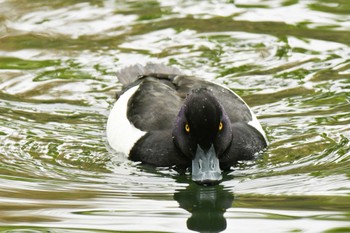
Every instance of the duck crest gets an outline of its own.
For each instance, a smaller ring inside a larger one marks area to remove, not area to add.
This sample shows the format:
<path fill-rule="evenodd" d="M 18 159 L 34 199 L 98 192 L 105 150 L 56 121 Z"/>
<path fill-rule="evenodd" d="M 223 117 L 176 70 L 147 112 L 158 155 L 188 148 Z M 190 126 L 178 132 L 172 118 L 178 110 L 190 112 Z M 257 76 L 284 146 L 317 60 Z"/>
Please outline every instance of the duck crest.
<path fill-rule="evenodd" d="M 124 85 L 122 86 L 126 86 L 132 83 L 145 76 L 148 76 L 154 74 L 184 75 L 180 70 L 174 67 L 170 67 L 163 64 L 149 63 L 145 65 L 137 64 L 126 67 L 118 71 L 116 75 L 117 75 L 118 81 Z"/>

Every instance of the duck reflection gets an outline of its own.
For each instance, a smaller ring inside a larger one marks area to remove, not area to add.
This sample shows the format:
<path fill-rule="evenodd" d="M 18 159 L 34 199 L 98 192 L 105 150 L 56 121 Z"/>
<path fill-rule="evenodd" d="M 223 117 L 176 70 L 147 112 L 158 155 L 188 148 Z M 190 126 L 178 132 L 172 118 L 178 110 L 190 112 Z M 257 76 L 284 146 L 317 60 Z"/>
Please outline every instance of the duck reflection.
<path fill-rule="evenodd" d="M 180 207 L 186 210 L 192 214 L 190 218 L 187 221 L 187 229 L 200 232 L 219 232 L 225 230 L 227 225 L 224 215 L 227 209 L 231 207 L 234 199 L 234 197 L 232 193 L 224 189 L 223 185 L 219 185 L 207 187 L 202 186 L 192 183 L 184 190 L 178 190 L 174 195 L 174 199 L 179 203 Z"/>

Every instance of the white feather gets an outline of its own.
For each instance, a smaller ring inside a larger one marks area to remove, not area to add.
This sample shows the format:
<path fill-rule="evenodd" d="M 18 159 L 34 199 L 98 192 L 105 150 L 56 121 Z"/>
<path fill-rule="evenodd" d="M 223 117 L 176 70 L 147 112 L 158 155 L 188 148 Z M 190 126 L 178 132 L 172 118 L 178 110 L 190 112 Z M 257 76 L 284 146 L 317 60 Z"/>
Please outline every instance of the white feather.
<path fill-rule="evenodd" d="M 265 140 L 268 145 L 268 141 L 265 133 L 260 123 L 255 115 L 249 107 L 249 111 L 250 110 L 252 116 L 252 120 L 247 123 L 256 129 L 261 133 Z"/>
<path fill-rule="evenodd" d="M 129 100 L 137 90 L 140 85 L 133 87 L 128 90 L 122 94 L 113 107 L 109 115 L 107 123 L 107 130 L 106 128 L 107 139 L 111 147 L 118 152 L 128 155 L 130 151 L 134 145 L 140 138 L 146 134 L 146 132 L 142 131 L 137 128 L 128 120 L 127 115 L 127 109 Z"/>

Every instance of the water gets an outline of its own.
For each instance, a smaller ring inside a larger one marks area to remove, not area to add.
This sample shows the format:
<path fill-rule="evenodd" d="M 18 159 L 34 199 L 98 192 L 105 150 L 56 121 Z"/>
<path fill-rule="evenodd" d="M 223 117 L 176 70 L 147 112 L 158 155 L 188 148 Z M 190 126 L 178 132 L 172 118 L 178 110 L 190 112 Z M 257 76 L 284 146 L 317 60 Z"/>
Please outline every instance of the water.
<path fill-rule="evenodd" d="M 319 0 L 297 1 L 292 0 L 216 1 L 40 1 L 0 0 L 0 232 L 188 232 L 192 231 L 225 232 L 350 232 L 350 47 L 350 2 L 342 0 Z M 108 147 L 105 136 L 105 126 L 109 110 L 114 102 L 115 91 L 121 88 L 113 74 L 122 66 L 150 61 L 161 62 L 176 66 L 188 73 L 226 85 L 242 96 L 254 110 L 267 133 L 270 143 L 269 148 L 258 161 L 243 163 L 225 175 L 223 183 L 214 187 L 201 187 L 191 182 L 188 174 L 180 174 L 170 169 L 156 169 L 123 160 Z"/>

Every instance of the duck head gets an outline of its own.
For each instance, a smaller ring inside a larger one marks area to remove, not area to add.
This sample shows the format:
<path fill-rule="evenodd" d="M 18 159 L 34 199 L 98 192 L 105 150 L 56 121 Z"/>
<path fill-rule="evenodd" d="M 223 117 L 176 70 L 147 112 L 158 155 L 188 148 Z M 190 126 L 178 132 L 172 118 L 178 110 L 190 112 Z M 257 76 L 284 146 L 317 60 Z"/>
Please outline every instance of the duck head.
<path fill-rule="evenodd" d="M 173 135 L 174 143 L 183 154 L 192 160 L 192 180 L 198 183 L 205 184 L 214 184 L 219 182 L 222 178 L 220 166 L 220 158 L 231 144 L 232 140 L 232 132 L 230 120 L 224 109 L 216 97 L 208 89 L 202 88 L 193 90 L 187 97 L 177 116 L 173 130 Z"/>

